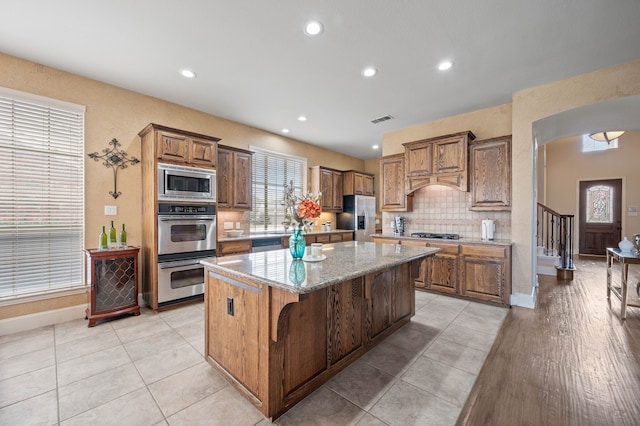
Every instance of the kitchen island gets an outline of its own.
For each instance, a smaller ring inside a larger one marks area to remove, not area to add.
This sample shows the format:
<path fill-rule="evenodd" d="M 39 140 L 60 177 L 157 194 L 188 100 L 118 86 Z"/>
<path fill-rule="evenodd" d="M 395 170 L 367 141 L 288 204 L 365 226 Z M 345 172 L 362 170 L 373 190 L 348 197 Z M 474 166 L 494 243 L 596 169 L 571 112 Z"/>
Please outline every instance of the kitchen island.
<path fill-rule="evenodd" d="M 434 248 L 353 242 L 323 245 L 324 261 L 309 262 L 294 260 L 287 249 L 201 260 L 205 267 L 205 358 L 270 420 L 275 419 L 382 340 L 410 321 L 415 312 L 414 277 L 419 273 L 419 260 L 438 251 Z"/>

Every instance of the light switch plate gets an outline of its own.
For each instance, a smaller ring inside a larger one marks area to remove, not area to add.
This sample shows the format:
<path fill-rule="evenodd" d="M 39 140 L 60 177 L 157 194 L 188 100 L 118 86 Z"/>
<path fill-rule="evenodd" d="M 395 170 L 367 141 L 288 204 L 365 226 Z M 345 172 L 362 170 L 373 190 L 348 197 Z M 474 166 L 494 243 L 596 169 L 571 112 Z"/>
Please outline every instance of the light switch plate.
<path fill-rule="evenodd" d="M 114 216 L 117 215 L 117 206 L 113 206 L 105 205 L 104 208 L 104 215 Z"/>
<path fill-rule="evenodd" d="M 241 223 L 239 222 L 235 222 L 235 229 L 239 230 L 240 228 L 241 230 Z"/>
<path fill-rule="evenodd" d="M 233 228 L 233 222 L 224 222 L 223 224 L 224 230 L 232 230 Z"/>

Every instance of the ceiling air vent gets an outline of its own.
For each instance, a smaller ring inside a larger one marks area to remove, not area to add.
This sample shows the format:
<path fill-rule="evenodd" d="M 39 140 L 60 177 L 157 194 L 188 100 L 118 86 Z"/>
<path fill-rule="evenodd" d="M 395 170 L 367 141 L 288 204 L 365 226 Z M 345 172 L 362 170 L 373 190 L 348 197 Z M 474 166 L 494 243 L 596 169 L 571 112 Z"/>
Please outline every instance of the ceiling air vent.
<path fill-rule="evenodd" d="M 390 115 L 384 115 L 386 116 L 379 117 L 372 120 L 371 119 L 371 123 L 375 124 L 389 120 L 395 118 Z"/>

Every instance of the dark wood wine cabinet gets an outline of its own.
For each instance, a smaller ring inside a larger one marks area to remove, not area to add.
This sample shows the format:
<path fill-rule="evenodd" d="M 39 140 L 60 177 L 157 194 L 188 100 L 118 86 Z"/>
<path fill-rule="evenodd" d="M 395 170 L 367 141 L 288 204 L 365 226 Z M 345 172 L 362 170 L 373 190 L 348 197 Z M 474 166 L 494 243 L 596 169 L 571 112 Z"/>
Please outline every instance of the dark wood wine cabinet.
<path fill-rule="evenodd" d="M 89 320 L 88 327 L 94 327 L 96 321 L 126 314 L 140 315 L 140 309 L 138 303 L 138 247 L 129 247 L 125 249 L 103 250 L 89 249 L 85 250 L 87 265 L 87 280 L 90 287 L 88 295 L 88 305 L 85 318 Z"/>

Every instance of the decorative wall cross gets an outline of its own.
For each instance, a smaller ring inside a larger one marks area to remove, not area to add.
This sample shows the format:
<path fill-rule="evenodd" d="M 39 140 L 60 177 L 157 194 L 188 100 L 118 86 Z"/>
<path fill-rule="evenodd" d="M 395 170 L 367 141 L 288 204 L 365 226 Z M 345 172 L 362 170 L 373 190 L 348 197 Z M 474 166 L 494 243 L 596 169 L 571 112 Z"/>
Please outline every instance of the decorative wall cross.
<path fill-rule="evenodd" d="M 137 158 L 133 157 L 129 158 L 126 152 L 122 151 L 118 148 L 121 144 L 114 138 L 109 143 L 112 147 L 108 147 L 102 150 L 103 154 L 99 156 L 97 152 L 88 154 L 88 156 L 96 161 L 103 160 L 103 165 L 108 168 L 112 168 L 114 176 L 114 190 L 109 192 L 116 200 L 121 193 L 117 191 L 117 173 L 119 169 L 124 169 L 128 167 L 128 165 L 134 165 L 140 162 Z"/>

